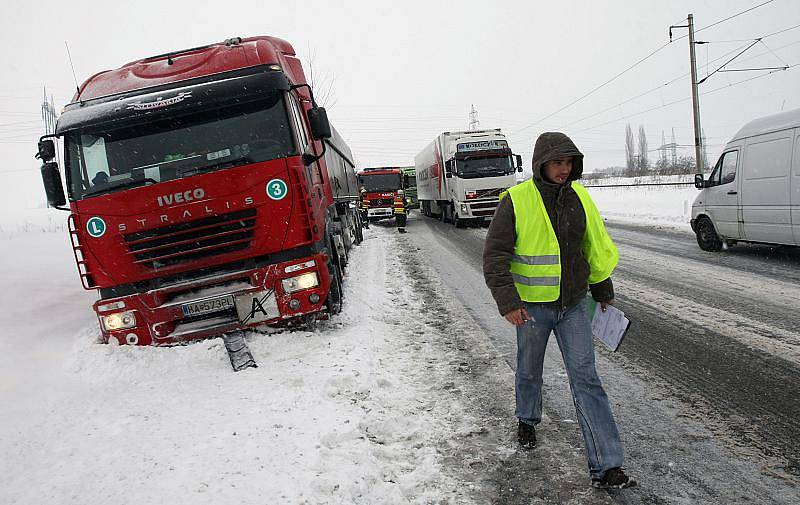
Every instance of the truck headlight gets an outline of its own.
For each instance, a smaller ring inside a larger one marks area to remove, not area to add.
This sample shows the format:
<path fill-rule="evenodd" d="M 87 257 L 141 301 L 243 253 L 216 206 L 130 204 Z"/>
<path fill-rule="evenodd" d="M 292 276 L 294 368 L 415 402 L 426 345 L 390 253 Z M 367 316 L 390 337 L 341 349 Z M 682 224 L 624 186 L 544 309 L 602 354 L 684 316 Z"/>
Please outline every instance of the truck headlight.
<path fill-rule="evenodd" d="M 468 212 L 468 205 L 466 204 L 460 204 L 461 212 L 466 213 Z"/>
<path fill-rule="evenodd" d="M 106 331 L 112 331 L 132 328 L 136 326 L 136 319 L 134 311 L 126 311 L 108 315 L 100 316 L 101 323 Z"/>
<path fill-rule="evenodd" d="M 319 285 L 319 280 L 316 272 L 309 272 L 304 274 L 282 280 L 281 282 L 284 293 L 291 293 L 315 287 Z"/>

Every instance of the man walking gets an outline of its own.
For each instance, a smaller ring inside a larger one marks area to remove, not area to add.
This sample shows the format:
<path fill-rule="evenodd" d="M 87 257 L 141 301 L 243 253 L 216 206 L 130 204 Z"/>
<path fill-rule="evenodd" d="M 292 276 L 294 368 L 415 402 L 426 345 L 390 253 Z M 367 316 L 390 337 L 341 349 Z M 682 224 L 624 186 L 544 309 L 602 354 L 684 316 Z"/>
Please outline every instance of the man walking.
<path fill-rule="evenodd" d="M 515 386 L 519 444 L 528 450 L 536 445 L 535 427 L 542 419 L 542 376 L 545 351 L 550 332 L 555 334 L 565 364 L 579 424 L 583 435 L 592 485 L 601 488 L 623 488 L 636 485 L 622 470 L 623 451 L 609 402 L 596 371 L 593 341 L 586 306 L 587 285 L 603 310 L 615 300 L 610 276 L 618 261 L 618 253 L 593 202 L 584 187 L 574 181 L 582 177 L 583 155 L 565 133 L 543 133 L 536 141 L 533 156 L 533 178 L 511 188 L 503 194 L 487 234 L 483 258 L 485 279 L 502 316 L 516 327 L 518 348 Z"/>

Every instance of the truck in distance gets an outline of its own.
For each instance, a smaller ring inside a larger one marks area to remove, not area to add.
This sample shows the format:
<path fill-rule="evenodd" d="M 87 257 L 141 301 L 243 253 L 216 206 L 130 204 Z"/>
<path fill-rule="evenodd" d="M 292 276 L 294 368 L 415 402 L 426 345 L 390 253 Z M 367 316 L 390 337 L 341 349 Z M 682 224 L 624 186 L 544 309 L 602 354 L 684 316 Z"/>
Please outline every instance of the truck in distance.
<path fill-rule="evenodd" d="M 459 227 L 469 223 L 482 224 L 493 215 L 498 203 L 500 193 L 516 183 L 515 172 L 521 170 L 521 156 L 513 154 L 504 135 L 500 129 L 469 131 L 445 132 L 439 135 L 415 157 L 417 189 L 421 212 L 427 216 L 436 216 Z"/>
<path fill-rule="evenodd" d="M 405 227 L 407 218 L 407 205 L 405 193 L 408 177 L 400 167 L 373 167 L 364 169 L 358 173 L 358 186 L 363 189 L 362 196 L 362 205 L 365 210 L 366 217 L 370 222 L 394 218 L 397 226 L 401 229 Z"/>
<path fill-rule="evenodd" d="M 69 232 L 82 284 L 100 295 L 93 307 L 99 319 L 102 340 L 137 345 L 164 345 L 236 332 L 259 325 L 311 324 L 341 310 L 343 272 L 350 247 L 359 240 L 358 197 L 353 157 L 348 147 L 330 125 L 324 108 L 318 107 L 291 44 L 277 37 L 241 38 L 145 58 L 87 78 L 58 120 L 55 133 L 41 138 L 37 157 L 43 159 L 42 173 L 49 205 L 69 211 Z M 63 192 L 53 136 L 63 139 L 67 196 Z"/>

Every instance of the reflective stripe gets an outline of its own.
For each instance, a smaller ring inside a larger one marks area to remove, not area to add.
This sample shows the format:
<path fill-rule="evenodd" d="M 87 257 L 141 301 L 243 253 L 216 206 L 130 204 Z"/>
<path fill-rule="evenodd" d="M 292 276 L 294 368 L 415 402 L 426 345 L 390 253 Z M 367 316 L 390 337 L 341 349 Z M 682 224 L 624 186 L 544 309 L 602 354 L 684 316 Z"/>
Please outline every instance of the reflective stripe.
<path fill-rule="evenodd" d="M 558 286 L 560 283 L 560 277 L 529 277 L 523 276 L 512 272 L 512 275 L 514 282 L 520 284 L 528 286 Z"/>
<path fill-rule="evenodd" d="M 514 254 L 512 261 L 528 265 L 556 265 L 560 263 L 559 255 L 546 255 L 530 256 Z"/>

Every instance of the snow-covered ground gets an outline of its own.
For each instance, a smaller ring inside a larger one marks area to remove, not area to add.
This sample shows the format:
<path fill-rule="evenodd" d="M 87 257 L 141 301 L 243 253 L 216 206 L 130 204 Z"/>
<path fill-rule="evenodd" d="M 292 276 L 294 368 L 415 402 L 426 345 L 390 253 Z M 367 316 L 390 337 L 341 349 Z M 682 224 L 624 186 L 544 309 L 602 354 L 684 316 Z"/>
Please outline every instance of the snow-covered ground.
<path fill-rule="evenodd" d="M 692 204 L 699 191 L 692 185 L 681 186 L 642 186 L 620 187 L 599 187 L 589 188 L 590 193 L 604 218 L 613 221 L 664 227 L 692 233 L 690 224 Z M 688 182 L 693 181 L 693 176 L 666 176 L 662 177 L 618 178 L 601 179 L 590 184 L 617 185 L 645 183 L 655 183 Z"/>
<path fill-rule="evenodd" d="M 5 407 L 0 426 L 0 503 L 347 503 L 450 502 L 467 500 L 458 479 L 445 469 L 436 443 L 450 439 L 454 425 L 465 436 L 480 429 L 447 389 L 431 379 L 430 369 L 443 360 L 441 352 L 426 344 L 426 333 L 436 333 L 435 314 L 428 323 L 420 317 L 426 309 L 415 298 L 407 272 L 397 263 L 387 229 L 374 227 L 353 254 L 345 288 L 344 312 L 315 332 L 251 333 L 247 339 L 260 367 L 233 374 L 220 339 L 174 348 L 136 348 L 96 344 L 97 324 L 90 307 L 96 295 L 81 289 L 66 232 L 66 213 L 51 210 L 33 210 L 3 217 L 0 225 L 0 402 Z M 595 188 L 590 190 L 605 218 L 686 228 L 695 188 L 670 186 L 647 188 Z M 512 384 L 511 369 L 493 374 Z M 511 448 L 500 445 L 497 449 L 501 460 Z"/>
<path fill-rule="evenodd" d="M 438 502 L 452 493 L 456 485 L 441 471 L 434 442 L 442 438 L 451 427 L 444 420 L 464 416 L 452 402 L 437 402 L 443 391 L 420 377 L 420 369 L 436 359 L 425 346 L 410 347 L 408 322 L 416 310 L 408 292 L 395 287 L 409 284 L 397 264 L 387 261 L 388 247 L 378 229 L 354 252 L 347 281 L 344 312 L 317 332 L 251 333 L 247 339 L 260 368 L 232 374 L 221 339 L 174 348 L 137 348 L 96 344 L 97 327 L 89 308 L 93 295 L 81 291 L 62 233 L 7 233 L 2 236 L 2 320 L 0 381 L 4 414 L 0 423 L 0 503 L 359 503 Z"/>

